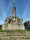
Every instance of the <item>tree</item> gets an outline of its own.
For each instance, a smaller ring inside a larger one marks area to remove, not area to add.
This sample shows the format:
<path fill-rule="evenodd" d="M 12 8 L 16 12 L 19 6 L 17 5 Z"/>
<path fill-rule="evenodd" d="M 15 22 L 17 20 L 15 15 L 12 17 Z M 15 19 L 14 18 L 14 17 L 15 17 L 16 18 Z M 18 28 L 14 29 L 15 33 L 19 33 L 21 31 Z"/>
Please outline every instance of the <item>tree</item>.
<path fill-rule="evenodd" d="M 30 30 L 30 24 L 28 24 L 28 30 Z"/>

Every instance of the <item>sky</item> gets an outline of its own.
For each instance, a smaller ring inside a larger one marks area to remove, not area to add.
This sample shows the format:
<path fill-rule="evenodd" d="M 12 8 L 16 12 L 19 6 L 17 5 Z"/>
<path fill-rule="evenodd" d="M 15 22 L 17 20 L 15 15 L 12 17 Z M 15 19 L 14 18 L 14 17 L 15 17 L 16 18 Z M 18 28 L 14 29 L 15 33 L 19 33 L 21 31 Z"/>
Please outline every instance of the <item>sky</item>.
<path fill-rule="evenodd" d="M 0 24 L 4 24 L 4 20 L 8 17 L 12 15 L 12 11 L 13 3 L 15 3 L 16 7 L 16 14 L 18 17 L 23 19 L 23 22 L 30 20 L 30 0 L 0 0 Z"/>

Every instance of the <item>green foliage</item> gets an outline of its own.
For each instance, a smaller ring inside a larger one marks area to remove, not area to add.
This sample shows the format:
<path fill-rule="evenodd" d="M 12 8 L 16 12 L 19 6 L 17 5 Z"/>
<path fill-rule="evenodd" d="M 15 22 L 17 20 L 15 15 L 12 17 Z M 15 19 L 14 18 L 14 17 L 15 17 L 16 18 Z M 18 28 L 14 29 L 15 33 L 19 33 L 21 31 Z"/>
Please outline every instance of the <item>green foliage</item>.
<path fill-rule="evenodd" d="M 28 30 L 30 30 L 30 24 L 28 24 Z"/>

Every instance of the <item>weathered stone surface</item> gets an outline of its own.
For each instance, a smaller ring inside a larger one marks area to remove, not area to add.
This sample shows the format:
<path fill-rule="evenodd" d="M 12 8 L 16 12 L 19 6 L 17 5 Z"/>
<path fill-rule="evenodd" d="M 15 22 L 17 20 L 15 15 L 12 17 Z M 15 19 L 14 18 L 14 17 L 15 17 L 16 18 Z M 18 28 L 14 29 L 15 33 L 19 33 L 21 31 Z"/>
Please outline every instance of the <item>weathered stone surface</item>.
<path fill-rule="evenodd" d="M 25 26 L 22 24 L 18 25 L 12 24 L 6 24 L 2 26 L 2 30 L 19 30 L 17 29 L 21 30 L 25 30 Z"/>
<path fill-rule="evenodd" d="M 30 40 L 30 32 L 23 32 L 25 33 L 17 32 L 0 32 L 0 40 Z"/>

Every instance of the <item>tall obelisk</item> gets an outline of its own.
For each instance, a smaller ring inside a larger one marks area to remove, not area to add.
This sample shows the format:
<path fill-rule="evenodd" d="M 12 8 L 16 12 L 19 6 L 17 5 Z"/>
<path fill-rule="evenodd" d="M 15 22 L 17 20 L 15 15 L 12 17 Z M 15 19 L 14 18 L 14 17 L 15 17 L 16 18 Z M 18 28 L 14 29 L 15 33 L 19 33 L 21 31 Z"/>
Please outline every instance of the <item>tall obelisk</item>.
<path fill-rule="evenodd" d="M 16 8 L 15 3 L 13 3 L 12 14 L 13 17 L 17 16 L 16 15 Z"/>

